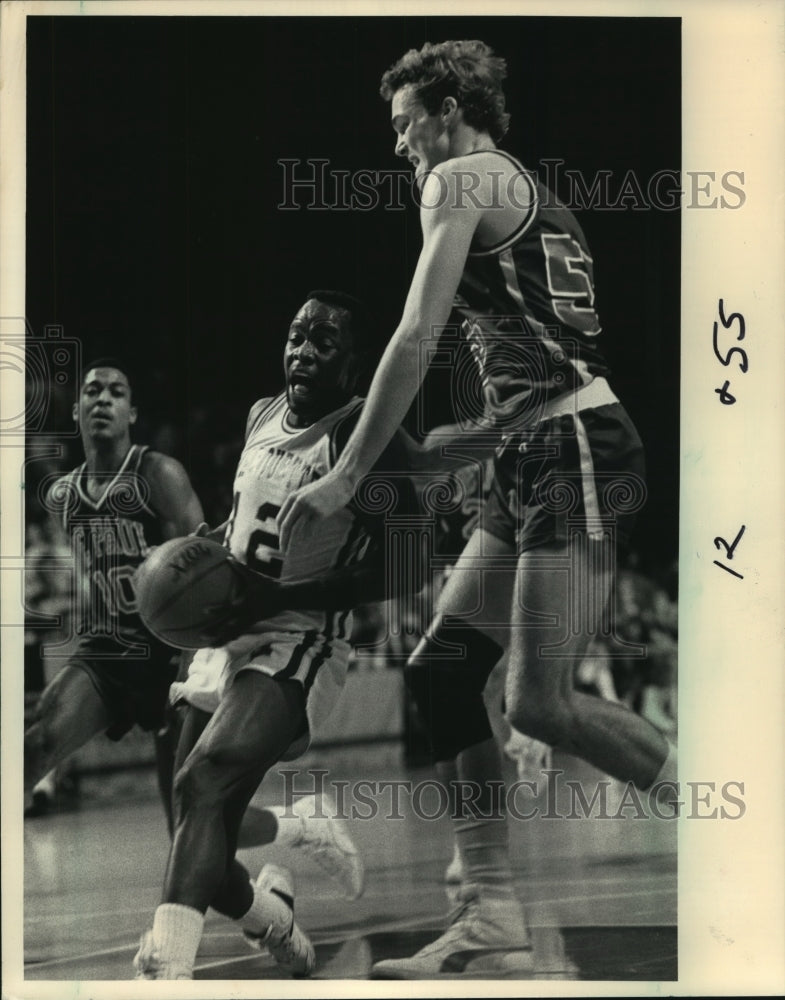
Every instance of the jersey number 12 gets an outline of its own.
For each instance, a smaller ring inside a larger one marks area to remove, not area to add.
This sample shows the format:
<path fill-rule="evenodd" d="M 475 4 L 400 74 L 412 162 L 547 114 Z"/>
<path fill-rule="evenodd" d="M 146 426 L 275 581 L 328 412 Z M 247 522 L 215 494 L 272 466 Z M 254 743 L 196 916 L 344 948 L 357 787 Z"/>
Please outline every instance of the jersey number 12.
<path fill-rule="evenodd" d="M 280 540 L 277 532 L 276 518 L 281 508 L 275 504 L 267 502 L 258 507 L 255 518 L 261 525 L 252 531 L 249 537 L 245 555 L 246 565 L 255 571 L 275 579 L 280 577 L 283 565 L 283 555 L 280 549 Z M 233 505 L 227 537 L 230 537 L 240 497 L 239 492 L 235 492 L 233 500 Z"/>

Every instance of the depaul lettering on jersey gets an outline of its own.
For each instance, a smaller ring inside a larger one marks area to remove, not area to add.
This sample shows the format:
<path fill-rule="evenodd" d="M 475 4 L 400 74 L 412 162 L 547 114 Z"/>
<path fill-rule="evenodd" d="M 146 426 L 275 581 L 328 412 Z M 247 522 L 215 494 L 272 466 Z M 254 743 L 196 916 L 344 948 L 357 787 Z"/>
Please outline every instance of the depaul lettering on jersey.
<path fill-rule="evenodd" d="M 74 617 L 77 623 L 76 632 L 80 635 L 116 635 L 119 625 L 128 628 L 136 625 L 136 595 L 133 588 L 133 575 L 149 550 L 142 525 L 135 521 L 113 517 L 76 518 L 72 523 L 71 543 L 73 548 L 76 577 L 80 582 L 74 592 Z"/>
<path fill-rule="evenodd" d="M 270 447 L 262 451 L 248 451 L 242 456 L 237 475 L 238 480 L 247 475 L 268 477 L 284 484 L 287 490 L 293 491 L 321 477 L 322 472 L 306 462 L 298 455 L 285 449 L 277 447 Z"/>
<path fill-rule="evenodd" d="M 136 598 L 132 583 L 135 570 L 150 550 L 142 524 L 137 521 L 115 516 L 76 517 L 71 521 L 73 549 L 77 579 L 82 581 L 82 586 L 76 589 L 76 617 L 80 624 L 77 629 L 79 633 L 102 634 L 115 632 L 117 619 L 125 628 L 136 624 Z"/>

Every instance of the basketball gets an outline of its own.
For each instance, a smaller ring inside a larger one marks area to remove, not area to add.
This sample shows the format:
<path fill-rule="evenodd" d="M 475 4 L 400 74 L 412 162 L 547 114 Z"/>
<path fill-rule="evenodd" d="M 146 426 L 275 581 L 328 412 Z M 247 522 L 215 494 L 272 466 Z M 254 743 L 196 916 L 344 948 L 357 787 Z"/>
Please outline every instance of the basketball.
<path fill-rule="evenodd" d="M 143 623 L 154 636 L 176 648 L 191 649 L 216 645 L 215 640 L 221 629 L 237 616 L 247 592 L 247 585 L 239 567 L 226 548 L 214 541 L 202 537 L 188 536 L 171 540 L 157 547 L 138 569 L 134 578 L 138 611 Z"/>

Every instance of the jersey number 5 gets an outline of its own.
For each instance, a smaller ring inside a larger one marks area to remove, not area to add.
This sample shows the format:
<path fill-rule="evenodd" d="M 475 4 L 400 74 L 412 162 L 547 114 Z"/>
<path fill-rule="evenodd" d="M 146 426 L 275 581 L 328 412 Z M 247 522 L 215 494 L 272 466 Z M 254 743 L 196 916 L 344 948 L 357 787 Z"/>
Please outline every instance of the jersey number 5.
<path fill-rule="evenodd" d="M 577 241 L 567 234 L 551 235 L 542 234 L 541 238 L 544 253 L 549 291 L 553 297 L 551 301 L 553 310 L 562 322 L 587 335 L 597 335 L 600 331 L 599 322 L 594 307 L 594 289 L 592 279 L 592 259 L 583 250 Z"/>

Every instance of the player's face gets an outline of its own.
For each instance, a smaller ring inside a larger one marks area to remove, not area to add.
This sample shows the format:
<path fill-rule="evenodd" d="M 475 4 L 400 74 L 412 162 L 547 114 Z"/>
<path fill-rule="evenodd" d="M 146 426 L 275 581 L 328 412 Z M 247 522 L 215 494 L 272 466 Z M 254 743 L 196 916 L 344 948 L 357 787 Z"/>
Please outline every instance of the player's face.
<path fill-rule="evenodd" d="M 357 366 L 350 326 L 350 314 L 342 308 L 310 299 L 298 312 L 291 324 L 284 352 L 287 400 L 290 409 L 295 416 L 305 421 L 313 421 L 341 405 L 352 395 L 356 379 Z"/>
<path fill-rule="evenodd" d="M 450 136 L 439 114 L 431 115 L 417 98 L 412 85 L 405 85 L 393 95 L 391 106 L 392 125 L 396 135 L 395 151 L 396 155 L 407 158 L 414 166 L 415 176 L 418 180 L 426 173 L 450 157 Z"/>
<path fill-rule="evenodd" d="M 137 412 L 135 407 L 131 405 L 131 390 L 127 377 L 119 369 L 102 367 L 89 370 L 83 380 L 79 402 L 74 405 L 74 418 L 78 423 L 83 434 L 94 440 L 109 440 L 121 437 L 127 433 L 129 426 L 136 421 Z"/>

